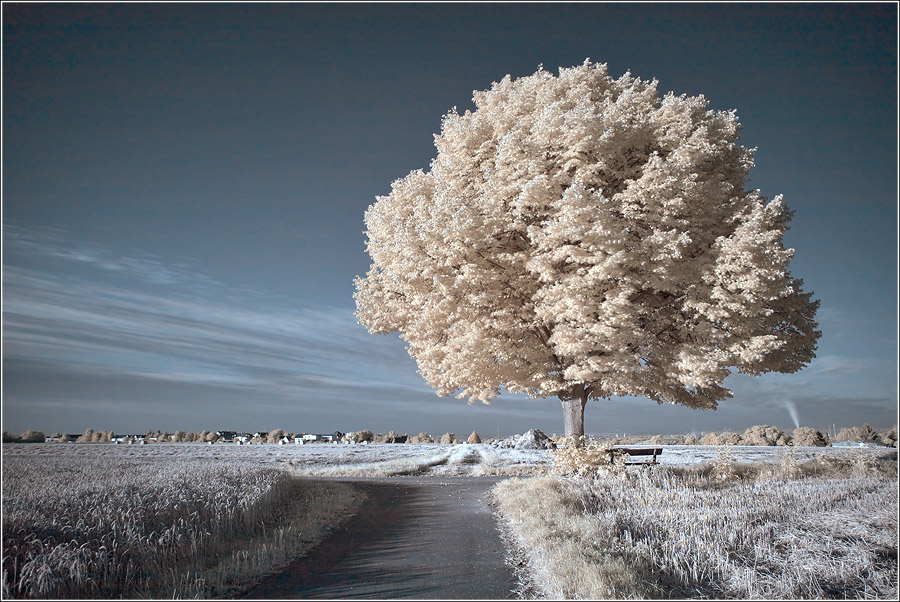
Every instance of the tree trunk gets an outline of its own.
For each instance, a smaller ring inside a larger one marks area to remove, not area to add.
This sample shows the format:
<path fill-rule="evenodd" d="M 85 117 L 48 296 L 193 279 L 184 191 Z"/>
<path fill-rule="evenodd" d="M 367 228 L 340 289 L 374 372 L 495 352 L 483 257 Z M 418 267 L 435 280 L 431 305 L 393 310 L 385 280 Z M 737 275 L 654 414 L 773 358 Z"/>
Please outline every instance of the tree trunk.
<path fill-rule="evenodd" d="M 560 395 L 564 418 L 565 437 L 570 437 L 574 436 L 576 437 L 584 435 L 584 411 L 587 401 L 587 392 L 584 384 L 574 385 L 566 396 Z"/>

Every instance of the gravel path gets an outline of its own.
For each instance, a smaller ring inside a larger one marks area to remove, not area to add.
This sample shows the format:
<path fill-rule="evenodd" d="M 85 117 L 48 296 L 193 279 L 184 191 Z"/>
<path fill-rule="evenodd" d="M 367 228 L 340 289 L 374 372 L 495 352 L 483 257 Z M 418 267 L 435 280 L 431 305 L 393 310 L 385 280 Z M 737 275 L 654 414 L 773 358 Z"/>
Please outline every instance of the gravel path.
<path fill-rule="evenodd" d="M 503 599 L 511 597 L 517 581 L 504 561 L 505 552 L 491 512 L 484 502 L 485 495 L 498 477 L 447 479 L 335 479 L 353 482 L 369 496 L 360 511 L 307 555 L 245 594 L 249 599 L 306 599 L 363 598 L 386 599 L 410 598 L 423 599 Z"/>

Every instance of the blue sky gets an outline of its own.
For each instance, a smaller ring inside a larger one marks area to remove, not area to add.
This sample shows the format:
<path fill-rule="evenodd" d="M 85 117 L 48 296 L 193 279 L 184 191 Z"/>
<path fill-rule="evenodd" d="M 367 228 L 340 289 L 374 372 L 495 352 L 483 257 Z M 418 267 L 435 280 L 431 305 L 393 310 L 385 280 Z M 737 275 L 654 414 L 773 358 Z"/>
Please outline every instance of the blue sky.
<path fill-rule="evenodd" d="M 488 406 L 437 396 L 422 380 L 398 337 L 369 335 L 353 316 L 353 277 L 366 273 L 362 212 L 398 178 L 430 164 L 442 114 L 471 107 L 471 94 L 506 76 L 581 64 L 585 58 L 607 63 L 611 74 L 658 78 L 660 91 L 706 95 L 713 109 L 736 109 L 743 126 L 742 144 L 758 148 L 750 185 L 770 198 L 780 193 L 796 214 L 785 243 L 797 250 L 792 269 L 821 302 L 819 353 L 810 366 L 797 374 L 728 378 L 735 395 L 712 413 L 656 404 L 645 399 L 620 399 L 588 405 L 585 425 L 588 432 L 681 432 L 745 428 L 758 423 L 794 428 L 787 406 L 794 405 L 801 424 L 821 428 L 868 422 L 884 428 L 897 423 L 897 10 L 894 4 L 439 4 L 397 5 L 373 4 L 3 4 L 3 429 L 78 432 L 88 427 L 122 431 L 223 429 L 348 430 L 510 433 L 536 427 L 551 433 L 563 430 L 558 401 L 502 396 Z"/>

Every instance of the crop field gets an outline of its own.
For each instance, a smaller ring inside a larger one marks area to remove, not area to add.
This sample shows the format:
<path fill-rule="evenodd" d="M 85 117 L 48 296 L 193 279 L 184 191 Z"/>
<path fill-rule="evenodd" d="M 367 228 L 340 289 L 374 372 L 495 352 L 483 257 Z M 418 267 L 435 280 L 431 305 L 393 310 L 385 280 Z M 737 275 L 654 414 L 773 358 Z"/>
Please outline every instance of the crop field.
<path fill-rule="evenodd" d="M 109 445 L 3 445 L 3 598 L 124 598 L 208 597 L 225 595 L 288 563 L 297 553 L 319 541 L 329 527 L 354 510 L 360 499 L 349 485 L 330 482 L 303 482 L 257 457 L 196 458 L 186 449 L 172 455 L 163 445 L 129 453 Z"/>
<path fill-rule="evenodd" d="M 567 475 L 505 480 L 492 491 L 511 559 L 519 571 L 521 597 L 555 599 L 659 599 L 663 598 L 730 599 L 896 599 L 898 591 L 898 491 L 896 450 L 886 452 L 820 453 L 816 459 L 803 461 L 799 454 L 783 454 L 770 463 L 737 463 L 725 452 L 712 462 L 671 464 L 650 470 L 614 469 L 587 476 Z"/>
<path fill-rule="evenodd" d="M 486 444 L 256 445 L 168 443 L 136 445 L 50 444 L 3 444 L 3 598 L 112 598 L 231 597 L 300 556 L 365 501 L 353 484 L 312 477 L 410 477 L 421 478 L 513 476 L 494 487 L 492 501 L 511 561 L 517 568 L 523 597 L 570 598 L 889 598 L 897 593 L 897 451 L 892 449 L 666 446 L 660 465 L 650 470 L 636 467 L 589 476 L 560 473 L 559 457 L 544 449 L 506 449 Z"/>

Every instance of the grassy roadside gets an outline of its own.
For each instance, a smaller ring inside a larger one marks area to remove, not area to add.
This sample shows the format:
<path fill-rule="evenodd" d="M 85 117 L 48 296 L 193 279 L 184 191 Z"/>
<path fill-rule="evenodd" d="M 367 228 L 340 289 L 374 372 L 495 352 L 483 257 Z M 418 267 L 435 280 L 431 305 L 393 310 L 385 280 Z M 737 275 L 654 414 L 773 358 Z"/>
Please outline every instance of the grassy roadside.
<path fill-rule="evenodd" d="M 636 471 L 587 477 L 557 476 L 507 480 L 497 484 L 491 493 L 513 564 L 518 566 L 523 597 L 556 599 L 693 598 L 748 599 L 872 598 L 895 599 L 897 592 L 897 522 L 898 500 L 896 466 L 879 466 L 873 463 L 795 464 L 788 458 L 775 467 L 730 465 L 726 462 L 682 469 L 658 467 L 649 472 Z"/>
<path fill-rule="evenodd" d="M 290 500 L 270 525 L 266 525 L 249 537 L 232 542 L 236 547 L 209 568 L 194 568 L 181 572 L 173 586 L 173 598 L 232 598 L 255 585 L 264 577 L 278 572 L 303 555 L 325 537 L 331 529 L 356 512 L 365 497 L 350 484 L 334 482 L 315 482 L 294 479 Z"/>

